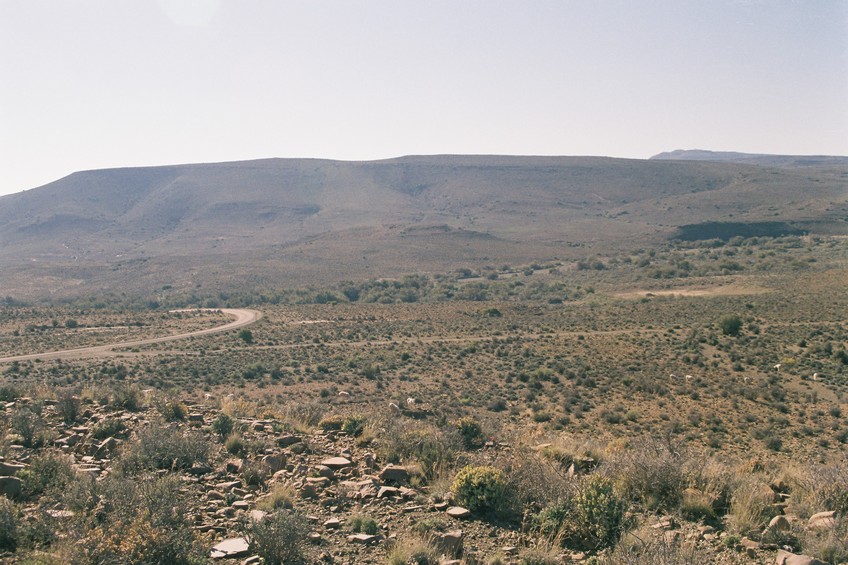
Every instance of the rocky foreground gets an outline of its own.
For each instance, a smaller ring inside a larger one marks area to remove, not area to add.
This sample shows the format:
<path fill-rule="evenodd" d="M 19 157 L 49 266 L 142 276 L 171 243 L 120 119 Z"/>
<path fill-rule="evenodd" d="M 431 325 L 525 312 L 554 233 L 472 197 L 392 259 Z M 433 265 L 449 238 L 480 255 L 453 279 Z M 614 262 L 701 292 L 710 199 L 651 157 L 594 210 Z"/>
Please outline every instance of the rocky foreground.
<path fill-rule="evenodd" d="M 751 487 L 751 495 L 765 501 L 771 515 L 766 529 L 739 536 L 708 508 L 701 514 L 686 511 L 686 501 L 710 500 L 708 489 L 689 486 L 677 493 L 682 503 L 672 511 L 632 504 L 623 515 L 622 528 L 630 531 L 617 544 L 565 543 L 566 538 L 544 531 L 544 520 L 533 519 L 541 505 L 510 506 L 507 513 L 490 499 L 457 494 L 457 467 L 513 470 L 508 488 L 523 492 L 530 488 L 516 483 L 517 469 L 544 491 L 549 476 L 574 485 L 604 468 L 588 455 L 564 459 L 554 445 L 519 446 L 490 438 L 468 442 L 452 460 L 453 468 L 428 468 L 428 462 L 395 460 L 384 448 L 388 442 L 380 433 L 395 433 L 402 428 L 374 426 L 375 417 L 352 416 L 342 397 L 319 418 L 301 411 L 252 415 L 246 402 L 210 398 L 192 404 L 148 393 L 148 401 L 128 409 L 92 400 L 17 398 L 2 405 L 5 426 L 0 463 L 0 492 L 6 498 L 7 530 L 0 537 L 4 563 L 40 555 L 47 562 L 104 562 L 114 558 L 124 562 L 165 562 L 170 559 L 145 546 L 160 543 L 175 545 L 173 532 L 182 532 L 188 562 L 257 563 L 298 561 L 332 563 L 546 563 L 597 562 L 620 563 L 771 563 L 787 565 L 826 563 L 794 552 L 800 535 L 841 536 L 841 517 L 833 510 L 817 512 L 806 518 L 793 514 L 791 486 L 779 479 Z M 425 432 L 392 439 L 419 441 L 430 430 L 426 408 L 393 406 L 383 420 Z M 115 492 L 133 508 L 120 508 L 108 495 Z M 175 481 L 173 490 L 161 490 L 164 479 Z M 148 492 L 137 485 L 161 485 Z"/>

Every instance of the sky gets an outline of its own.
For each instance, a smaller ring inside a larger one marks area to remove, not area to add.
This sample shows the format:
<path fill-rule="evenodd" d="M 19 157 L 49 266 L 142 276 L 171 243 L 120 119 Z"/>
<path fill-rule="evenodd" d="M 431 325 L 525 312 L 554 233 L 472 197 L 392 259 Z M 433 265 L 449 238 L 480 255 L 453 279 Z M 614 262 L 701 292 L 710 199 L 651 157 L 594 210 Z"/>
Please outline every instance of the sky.
<path fill-rule="evenodd" d="M 848 155 L 848 0 L 560 0 L 556 1 L 444 0 L 0 0 L 0 195 L 40 186 L 79 170 L 277 157 L 310 157 L 361 161 L 415 154 L 599 155 L 639 158 L 674 149 L 703 149 L 762 153 Z"/>

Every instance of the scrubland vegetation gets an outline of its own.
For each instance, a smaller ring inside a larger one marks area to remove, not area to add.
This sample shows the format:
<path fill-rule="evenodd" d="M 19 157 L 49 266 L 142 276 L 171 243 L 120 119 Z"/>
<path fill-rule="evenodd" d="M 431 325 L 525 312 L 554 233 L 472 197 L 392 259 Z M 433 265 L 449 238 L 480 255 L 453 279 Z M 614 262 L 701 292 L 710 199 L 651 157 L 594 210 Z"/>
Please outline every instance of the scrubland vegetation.
<path fill-rule="evenodd" d="M 249 329 L 67 360 L 0 362 L 0 476 L 0 550 L 11 563 L 195 563 L 257 556 L 266 563 L 434 563 L 453 558 L 465 563 L 774 563 L 784 550 L 830 563 L 848 563 L 848 319 L 848 239 L 795 236 L 672 243 L 663 248 L 522 266 L 508 266 L 298 289 L 270 289 L 265 293 L 150 297 L 57 305 L 23 304 L 10 297 L 0 309 L 0 357 L 126 341 L 217 326 L 226 319 L 219 312 L 168 312 L 179 307 L 254 307 L 265 316 Z M 240 553 L 212 550 L 225 537 L 244 543 Z"/>

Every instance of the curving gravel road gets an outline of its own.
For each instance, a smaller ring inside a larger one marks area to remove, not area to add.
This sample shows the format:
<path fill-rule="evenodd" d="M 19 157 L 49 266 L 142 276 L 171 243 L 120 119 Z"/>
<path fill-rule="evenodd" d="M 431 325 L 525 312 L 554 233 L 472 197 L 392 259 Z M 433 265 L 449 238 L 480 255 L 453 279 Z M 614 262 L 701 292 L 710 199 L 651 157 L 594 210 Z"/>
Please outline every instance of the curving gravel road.
<path fill-rule="evenodd" d="M 262 313 L 256 310 L 248 309 L 219 309 L 222 313 L 235 317 L 233 321 L 223 325 L 202 330 L 153 338 L 88 347 L 6 357 L 0 357 L 0 363 L 10 363 L 15 361 L 67 359 L 74 359 L 114 355 L 115 349 L 120 348 L 135 347 L 172 341 L 225 332 L 250 325 L 262 318 Z"/>

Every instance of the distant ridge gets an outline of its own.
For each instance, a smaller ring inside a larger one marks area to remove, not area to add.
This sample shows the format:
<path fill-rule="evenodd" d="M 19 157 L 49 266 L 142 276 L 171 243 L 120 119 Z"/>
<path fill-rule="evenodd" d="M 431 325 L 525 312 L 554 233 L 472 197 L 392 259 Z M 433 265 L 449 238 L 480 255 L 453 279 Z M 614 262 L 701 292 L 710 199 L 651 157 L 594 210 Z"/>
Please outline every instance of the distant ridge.
<path fill-rule="evenodd" d="M 736 152 L 713 151 L 697 149 L 693 150 L 676 150 L 655 155 L 649 159 L 654 160 L 697 161 L 726 162 L 739 163 L 778 167 L 802 167 L 836 165 L 848 165 L 848 156 L 804 155 L 783 155 L 755 154 Z"/>
<path fill-rule="evenodd" d="M 765 166 L 756 162 L 582 157 L 432 155 L 357 162 L 316 159 L 280 159 L 83 171 L 29 191 L 0 197 L 0 293 L 17 298 L 95 295 L 110 292 L 147 295 L 163 291 L 207 292 L 276 288 L 497 265 L 586 258 L 599 253 L 658 245 L 673 237 L 731 237 L 752 232 L 778 235 L 786 233 L 848 234 L 848 166 L 831 161 L 821 166 Z"/>

